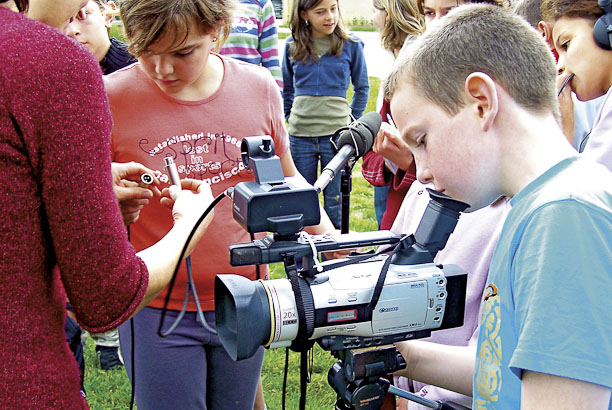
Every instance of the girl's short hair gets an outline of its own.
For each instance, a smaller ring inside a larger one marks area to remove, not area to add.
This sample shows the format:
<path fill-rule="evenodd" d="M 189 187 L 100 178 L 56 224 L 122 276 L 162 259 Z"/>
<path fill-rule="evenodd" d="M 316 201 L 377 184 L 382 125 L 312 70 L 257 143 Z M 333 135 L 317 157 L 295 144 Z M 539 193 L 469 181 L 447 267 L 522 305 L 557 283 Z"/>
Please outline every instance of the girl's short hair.
<path fill-rule="evenodd" d="M 541 7 L 542 15 L 545 21 L 550 21 L 554 22 L 563 17 L 576 18 L 583 18 L 591 20 L 594 22 L 605 13 L 599 6 L 597 0 L 543 0 Z"/>
<path fill-rule="evenodd" d="M 384 10 L 387 14 L 388 18 L 381 32 L 381 39 L 384 48 L 392 51 L 401 49 L 405 40 L 408 36 L 412 37 L 421 34 L 424 30 L 424 21 L 423 14 L 419 12 L 416 2 L 416 0 L 373 0 L 373 6 L 380 10 Z"/>
<path fill-rule="evenodd" d="M 171 47 L 183 44 L 189 35 L 188 29 L 191 22 L 198 22 L 201 34 L 206 34 L 218 28 L 222 28 L 222 35 L 216 44 L 221 44 L 230 32 L 231 26 L 231 15 L 235 4 L 233 0 L 122 0 L 120 4 L 120 15 L 123 22 L 126 35 L 129 41 L 129 51 L 136 56 L 143 54 L 151 44 L 157 41 L 162 35 L 169 34 L 174 36 Z"/>
<path fill-rule="evenodd" d="M 291 30 L 293 39 L 291 47 L 291 60 L 300 61 L 305 64 L 312 58 L 312 61 L 317 61 L 318 57 L 314 49 L 310 27 L 306 23 L 300 16 L 301 12 L 309 10 L 317 6 L 323 0 L 295 0 L 293 4 L 289 26 Z M 339 16 L 338 21 L 333 33 L 331 34 L 332 38 L 330 52 L 340 57 L 345 40 L 350 39 L 343 25 L 338 2 L 337 3 Z"/>

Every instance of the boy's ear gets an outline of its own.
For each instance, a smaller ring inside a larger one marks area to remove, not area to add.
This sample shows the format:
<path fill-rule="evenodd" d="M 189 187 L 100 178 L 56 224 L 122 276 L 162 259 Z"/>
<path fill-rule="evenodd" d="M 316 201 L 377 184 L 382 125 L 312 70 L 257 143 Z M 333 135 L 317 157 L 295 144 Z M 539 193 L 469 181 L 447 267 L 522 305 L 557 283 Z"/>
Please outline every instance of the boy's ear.
<path fill-rule="evenodd" d="M 499 103 L 496 85 L 492 78 L 486 74 L 481 72 L 474 72 L 467 77 L 465 81 L 465 89 L 467 105 L 472 107 L 474 113 L 477 117 L 483 131 L 487 131 L 491 128 L 498 113 L 499 107 Z"/>

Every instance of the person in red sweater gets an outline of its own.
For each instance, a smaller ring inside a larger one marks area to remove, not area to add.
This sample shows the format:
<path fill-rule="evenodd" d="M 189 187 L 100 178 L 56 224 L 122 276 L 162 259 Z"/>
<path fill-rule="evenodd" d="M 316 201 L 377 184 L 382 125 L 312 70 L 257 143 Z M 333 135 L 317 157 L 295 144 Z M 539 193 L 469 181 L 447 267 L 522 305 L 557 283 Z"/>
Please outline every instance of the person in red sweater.
<path fill-rule="evenodd" d="M 135 164 L 117 165 L 113 176 L 109 157 L 111 118 L 98 64 L 88 51 L 59 32 L 83 4 L 82 0 L 35 0 L 28 11 L 30 18 L 0 6 L 0 62 L 0 176 L 0 207 L 3 217 L 0 221 L 0 310 L 0 401 L 5 409 L 81 409 L 89 407 L 80 394 L 78 368 L 65 340 L 64 329 L 65 303 L 67 296 L 81 325 L 90 331 L 103 331 L 122 323 L 153 298 L 168 283 L 187 237 L 212 197 L 207 185 L 191 180 L 183 181 L 183 192 L 175 188 L 164 192 L 163 203 L 175 206 L 167 217 L 174 220 L 174 225 L 162 240 L 137 254 L 128 241 L 113 184 L 124 178 L 133 180 L 145 168 Z M 189 253 L 209 223 L 210 218 L 202 224 L 189 248 Z M 18 1 L 22 10 L 28 7 L 27 1 Z"/>

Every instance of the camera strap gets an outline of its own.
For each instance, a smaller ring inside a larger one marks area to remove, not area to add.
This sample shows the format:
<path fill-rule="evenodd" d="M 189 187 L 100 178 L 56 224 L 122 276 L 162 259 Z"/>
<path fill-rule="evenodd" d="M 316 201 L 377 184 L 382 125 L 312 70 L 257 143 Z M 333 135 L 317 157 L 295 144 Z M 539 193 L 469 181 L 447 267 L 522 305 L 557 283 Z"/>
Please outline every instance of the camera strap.
<path fill-rule="evenodd" d="M 401 241 L 391 247 L 393 248 L 391 253 L 385 261 L 382 268 L 375 286 L 371 301 L 368 306 L 368 309 L 371 313 L 375 309 L 383 289 L 388 270 L 392 260 L 394 256 L 401 247 Z"/>
<path fill-rule="evenodd" d="M 333 263 L 329 263 L 323 266 L 323 272 L 332 270 L 340 268 L 346 266 L 359 263 L 377 256 L 394 250 L 396 245 L 392 245 L 387 247 L 381 248 L 377 251 L 358 255 L 359 256 L 353 256 L 342 261 Z"/>

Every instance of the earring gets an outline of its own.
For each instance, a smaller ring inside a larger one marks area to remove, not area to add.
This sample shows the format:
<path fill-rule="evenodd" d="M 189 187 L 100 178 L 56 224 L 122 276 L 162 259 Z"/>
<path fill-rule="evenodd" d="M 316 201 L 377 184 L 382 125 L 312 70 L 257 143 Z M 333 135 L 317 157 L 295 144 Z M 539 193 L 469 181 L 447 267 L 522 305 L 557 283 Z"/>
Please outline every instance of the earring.
<path fill-rule="evenodd" d="M 304 20 L 307 27 L 308 26 L 310 25 L 309 20 Z"/>
<path fill-rule="evenodd" d="M 217 37 L 213 37 L 212 41 L 213 39 L 213 42 L 215 42 L 217 41 Z"/>

